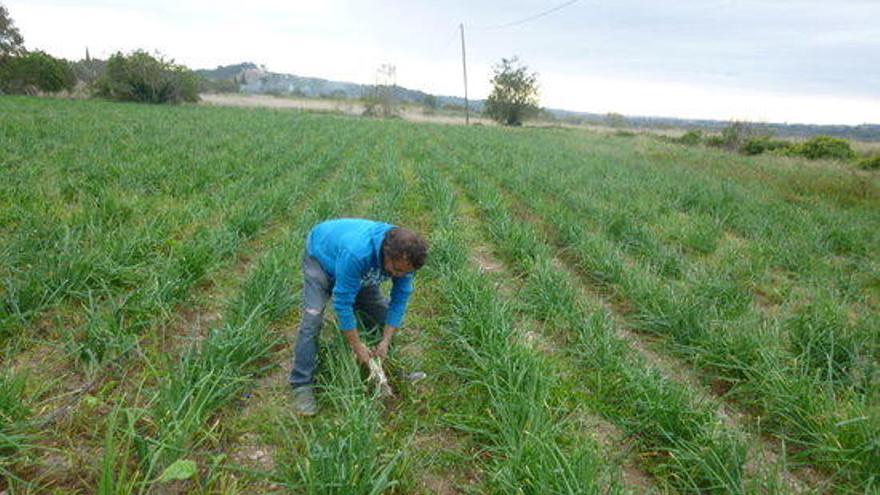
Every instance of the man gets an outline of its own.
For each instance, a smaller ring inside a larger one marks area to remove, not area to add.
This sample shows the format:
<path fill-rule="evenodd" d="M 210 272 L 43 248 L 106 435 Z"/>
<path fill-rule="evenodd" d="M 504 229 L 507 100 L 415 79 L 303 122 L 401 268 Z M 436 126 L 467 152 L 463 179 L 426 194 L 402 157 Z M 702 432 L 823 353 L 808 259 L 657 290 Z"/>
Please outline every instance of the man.
<path fill-rule="evenodd" d="M 294 406 L 298 413 L 312 416 L 317 410 L 313 389 L 319 334 L 322 326 L 324 309 L 331 296 L 340 328 L 357 361 L 365 367 L 372 356 L 386 358 L 392 337 L 401 326 L 408 299 L 412 291 L 413 273 L 424 265 L 427 255 L 427 242 L 415 232 L 388 224 L 361 219 L 335 219 L 318 224 L 309 233 L 302 265 L 304 278 L 302 294 L 303 312 L 295 347 L 290 382 L 294 392 Z M 370 350 L 359 338 L 356 315 L 362 319 L 366 327 L 375 331 L 384 324 L 381 340 L 374 350 Z M 390 277 L 393 282 L 389 303 L 381 293 L 379 284 Z"/>

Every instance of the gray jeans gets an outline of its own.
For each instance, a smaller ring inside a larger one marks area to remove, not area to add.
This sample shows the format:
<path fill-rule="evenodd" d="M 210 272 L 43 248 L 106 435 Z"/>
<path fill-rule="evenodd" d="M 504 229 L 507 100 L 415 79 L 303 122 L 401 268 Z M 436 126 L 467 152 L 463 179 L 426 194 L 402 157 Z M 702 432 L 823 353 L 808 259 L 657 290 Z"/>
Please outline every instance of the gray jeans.
<path fill-rule="evenodd" d="M 293 364 L 289 379 L 293 388 L 313 385 L 319 346 L 319 336 L 322 326 L 325 307 L 331 298 L 333 286 L 332 280 L 315 258 L 305 254 L 302 263 L 303 279 L 302 296 L 302 319 L 294 348 Z M 388 301 L 382 294 L 378 285 L 362 287 L 356 297 L 354 308 L 357 316 L 367 329 L 378 332 L 384 324 L 388 307 Z"/>

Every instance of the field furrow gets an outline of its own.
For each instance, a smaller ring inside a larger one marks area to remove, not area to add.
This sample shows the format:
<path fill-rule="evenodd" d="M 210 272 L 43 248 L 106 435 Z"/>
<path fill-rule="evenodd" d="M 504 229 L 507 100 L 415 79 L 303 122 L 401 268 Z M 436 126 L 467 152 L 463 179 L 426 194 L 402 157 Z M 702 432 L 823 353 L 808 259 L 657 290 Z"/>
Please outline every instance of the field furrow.
<path fill-rule="evenodd" d="M 93 314 L 108 298 L 146 306 L 148 297 L 134 290 L 141 286 L 159 286 L 166 292 L 185 290 L 202 268 L 198 263 L 217 261 L 203 254 L 206 248 L 216 249 L 221 258 L 223 243 L 229 243 L 231 234 L 247 237 L 266 213 L 253 205 L 269 184 L 290 173 L 297 163 L 313 163 L 312 157 L 332 142 L 322 136 L 320 126 L 301 125 L 308 144 L 283 152 L 276 143 L 250 140 L 234 142 L 236 129 L 219 133 L 220 139 L 195 126 L 204 122 L 194 118 L 192 137 L 173 152 L 161 150 L 166 156 L 157 161 L 158 148 L 139 139 L 126 140 L 119 150 L 101 150 L 99 156 L 83 155 L 82 150 L 63 140 L 64 132 L 56 128 L 50 134 L 62 149 L 70 148 L 70 162 L 61 170 L 53 155 L 35 155 L 31 168 L 13 167 L 8 201 L 14 205 L 7 220 L 18 235 L 2 245 L 4 278 L 2 320 L 5 345 L 21 345 L 19 341 L 58 339 L 52 328 L 83 325 L 81 307 L 89 307 L 86 316 Z M 41 333 L 17 335 L 35 316 Z M 148 310 L 129 315 L 129 321 L 163 310 L 153 304 Z M 200 179 L 201 194 L 179 185 L 191 182 L 194 176 Z M 199 137 L 204 138 L 211 153 L 197 153 Z M 78 130 L 83 135 L 105 131 L 99 125 Z M 164 130 L 163 136 L 181 130 L 179 126 Z M 15 177 L 18 170 L 27 170 L 27 177 Z M 256 152 L 268 143 L 275 149 Z M 83 181 L 91 187 L 72 188 Z M 128 163 L 132 159 L 144 166 Z M 52 183 L 55 176 L 62 184 Z"/>
<path fill-rule="evenodd" d="M 880 488 L 880 354 L 880 182 L 873 172 L 853 172 L 839 164 L 779 156 L 741 157 L 702 146 L 687 147 L 646 135 L 604 134 L 568 128 L 461 127 L 288 111 L 127 105 L 106 102 L 0 97 L 0 219 L 0 493 L 282 493 L 345 494 L 568 493 L 864 494 Z M 319 415 L 296 417 L 287 376 L 300 315 L 300 263 L 307 231 L 319 221 L 341 216 L 370 218 L 414 229 L 430 240 L 429 262 L 418 274 L 404 325 L 385 363 L 396 397 L 383 401 L 374 394 L 327 310 L 317 379 Z M 411 383 L 412 371 L 424 371 L 428 377 Z"/>
<path fill-rule="evenodd" d="M 239 408 L 233 408 L 223 415 L 225 425 L 220 432 L 214 448 L 205 450 L 202 455 L 221 451 L 226 458 L 218 467 L 221 472 L 234 473 L 221 475 L 215 483 L 231 483 L 244 490 L 262 492 L 305 482 L 328 487 L 332 482 L 319 473 L 307 481 L 300 477 L 303 460 L 297 454 L 313 447 L 320 450 L 328 445 L 318 432 L 331 428 L 332 422 L 323 423 L 323 417 L 315 418 L 314 424 L 302 423 L 294 416 L 290 400 L 290 389 L 287 381 L 292 343 L 299 320 L 298 303 L 294 303 L 285 316 L 269 326 L 269 331 L 287 345 L 277 346 L 267 360 L 271 370 L 249 387 Z M 371 199 L 370 191 L 375 187 L 376 175 L 371 166 L 378 150 L 373 146 L 350 158 L 346 174 L 319 186 L 326 189 L 317 202 L 308 207 L 288 236 L 286 251 L 289 264 L 296 273 L 290 288 L 294 301 L 298 301 L 301 278 L 299 270 L 305 237 L 310 227 L 322 220 L 339 216 L 361 216 Z M 356 397 L 364 391 L 356 385 L 353 368 L 335 365 L 329 372 L 327 388 L 340 393 L 327 401 L 345 410 L 334 411 L 333 415 L 349 412 L 373 417 L 372 406 Z M 322 360 L 350 360 L 350 355 L 331 337 L 329 349 L 322 349 Z M 383 136 L 373 134 L 369 142 L 381 142 Z M 380 446 L 370 452 L 376 453 L 384 448 Z"/>
<path fill-rule="evenodd" d="M 767 488 L 768 484 L 779 483 L 795 492 L 803 492 L 809 489 L 807 482 L 789 473 L 785 465 L 759 437 L 745 435 L 743 426 L 723 404 L 718 404 L 696 379 L 691 370 L 681 364 L 648 349 L 637 335 L 623 327 L 611 307 L 595 294 L 584 290 L 562 260 L 555 255 L 552 249 L 540 245 L 539 236 L 528 227 L 523 228 L 511 226 L 514 222 L 526 220 L 514 216 L 512 205 L 508 205 L 503 193 L 488 186 L 486 181 L 477 181 L 473 171 L 463 173 L 456 167 L 462 181 L 483 207 L 484 224 L 497 241 L 506 244 L 506 253 L 512 260 L 519 260 L 520 275 L 524 277 L 535 276 L 529 272 L 535 262 L 543 269 L 558 272 L 550 278 L 566 282 L 568 296 L 590 302 L 593 307 L 604 311 L 617 333 L 617 338 L 625 342 L 640 354 L 642 360 L 661 372 L 664 378 L 681 382 L 688 395 L 695 397 L 696 409 L 715 408 L 718 421 L 731 430 L 731 434 L 751 446 L 743 465 L 744 480 L 741 489 L 758 489 L 776 491 L 779 487 Z M 554 285 L 550 284 L 544 292 L 552 292 Z M 809 482 L 816 483 L 815 477 L 810 477 Z"/>
<path fill-rule="evenodd" d="M 678 286 L 664 283 L 658 275 L 626 263 L 620 251 L 602 237 L 581 226 L 581 211 L 572 211 L 561 195 L 551 199 L 527 192 L 522 182 L 513 192 L 528 210 L 524 218 L 549 226 L 553 236 L 570 256 L 576 257 L 580 269 L 589 274 L 590 278 L 610 288 L 618 300 L 616 305 L 626 307 L 640 330 L 671 338 L 678 353 L 692 359 L 699 367 L 724 381 L 709 382 L 718 393 L 729 393 L 725 398 L 747 399 L 750 406 L 757 403 L 766 415 L 757 417 L 764 429 L 756 433 L 772 432 L 788 446 L 794 446 L 788 462 L 804 462 L 807 458 L 825 468 L 832 481 L 843 478 L 854 484 L 871 483 L 871 468 L 875 455 L 868 446 L 875 435 L 869 426 L 877 417 L 876 408 L 858 399 L 858 390 L 843 388 L 837 392 L 838 397 L 824 395 L 812 396 L 804 390 L 819 377 L 782 370 L 782 366 L 797 366 L 798 362 L 786 357 L 779 338 L 773 336 L 774 328 L 762 324 L 756 332 L 754 319 L 744 317 L 732 320 L 727 329 L 718 325 L 731 317 L 724 314 L 738 301 L 711 285 Z M 479 160 L 476 165 L 494 170 L 497 175 L 504 175 L 510 168 L 498 168 Z M 872 338 L 872 333 L 863 333 L 862 337 Z M 746 325 L 750 325 L 750 333 L 744 333 Z M 738 387 L 731 391 L 729 381 Z M 869 345 L 863 352 L 872 352 Z M 805 476 L 815 482 L 815 476 Z"/>
<path fill-rule="evenodd" d="M 274 181 L 247 206 L 254 211 L 262 211 L 264 206 L 269 207 L 270 215 L 262 215 L 259 224 L 254 224 L 253 233 L 243 239 L 237 250 L 239 259 L 222 261 L 201 281 L 208 293 L 198 292 L 192 296 L 190 305 L 181 313 L 166 312 L 156 322 L 156 327 L 134 342 L 128 351 L 97 366 L 79 368 L 76 363 L 77 354 L 66 347 L 55 347 L 51 355 L 29 360 L 21 358 L 18 362 L 34 368 L 13 370 L 14 376 L 28 376 L 30 382 L 40 385 L 39 395 L 48 398 L 35 406 L 34 428 L 40 429 L 40 437 L 53 440 L 39 450 L 45 453 L 41 458 L 19 458 L 20 469 L 39 479 L 46 477 L 62 483 L 66 469 L 76 478 L 82 479 L 81 466 L 89 464 L 95 453 L 82 447 L 85 438 L 100 443 L 104 429 L 89 421 L 99 403 L 105 408 L 119 400 L 111 397 L 130 397 L 149 380 L 144 376 L 156 371 L 150 363 L 167 362 L 183 353 L 183 348 L 204 337 L 204 328 L 191 328 L 186 323 L 200 319 L 199 314 L 206 314 L 212 320 L 223 291 L 231 292 L 245 277 L 252 251 L 260 249 L 260 245 L 287 232 L 286 224 L 295 219 L 300 212 L 297 201 L 314 190 L 313 182 L 323 177 L 326 182 L 334 177 L 328 173 L 348 158 L 345 154 L 357 149 L 351 145 L 356 139 L 356 133 L 351 140 L 338 141 L 334 146 L 298 170 L 299 164 L 291 164 L 282 180 Z M 69 445 L 56 441 L 63 438 L 80 438 L 76 445 Z M 259 195 L 270 198 L 271 202 L 264 205 Z M 88 400 L 85 406 L 78 401 L 84 395 Z M 59 374 L 67 376 L 60 380 L 55 379 Z M 46 469 L 55 472 L 45 477 Z M 199 297 L 204 302 L 204 306 L 198 304 Z M 97 390 L 96 396 L 86 394 Z M 103 397 L 109 398 L 107 404 L 102 401 Z M 73 418 L 65 418 L 71 411 Z M 51 408 L 51 412 L 39 413 Z M 59 419 L 66 419 L 56 425 Z"/>
<path fill-rule="evenodd" d="M 580 441 L 567 435 L 571 424 L 554 405 L 552 370 L 541 354 L 526 343 L 525 329 L 517 324 L 508 302 L 498 297 L 496 287 L 473 266 L 468 263 L 470 251 L 467 247 L 475 242 L 472 228 L 461 221 L 454 191 L 435 169 L 422 167 L 421 175 L 426 178 L 426 198 L 432 206 L 438 227 L 432 241 L 435 255 L 440 257 L 435 267 L 441 271 L 440 286 L 450 300 L 450 315 L 444 318 L 453 369 L 465 384 L 460 393 L 471 398 L 470 404 L 449 414 L 447 419 L 453 428 L 466 433 L 483 447 L 478 459 L 486 471 L 485 491 L 492 493 L 614 493 L 619 489 L 591 440 Z"/>
<path fill-rule="evenodd" d="M 596 442 L 601 448 L 601 457 L 618 470 L 625 493 L 659 493 L 653 478 L 631 454 L 636 448 L 628 434 L 616 425 L 607 421 L 575 399 L 590 391 L 582 389 L 577 371 L 578 364 L 563 352 L 572 342 L 557 330 L 545 327 L 545 313 L 533 306 L 519 302 L 524 292 L 530 289 L 522 280 L 529 275 L 523 272 L 523 265 L 510 261 L 506 262 L 495 252 L 505 252 L 509 255 L 509 249 L 494 243 L 503 242 L 494 222 L 480 222 L 488 212 L 472 205 L 471 200 L 481 201 L 464 193 L 459 196 L 460 216 L 471 228 L 480 232 L 479 244 L 472 245 L 470 258 L 482 274 L 492 282 L 510 308 L 516 312 L 519 327 L 526 329 L 522 336 L 524 343 L 547 357 L 548 370 L 553 376 L 553 386 L 557 395 L 571 397 L 557 406 L 561 410 L 566 421 L 570 422 L 565 435 L 575 442 Z M 484 244 L 483 236 L 491 236 L 490 245 Z M 554 258 L 552 266 L 559 268 Z"/>

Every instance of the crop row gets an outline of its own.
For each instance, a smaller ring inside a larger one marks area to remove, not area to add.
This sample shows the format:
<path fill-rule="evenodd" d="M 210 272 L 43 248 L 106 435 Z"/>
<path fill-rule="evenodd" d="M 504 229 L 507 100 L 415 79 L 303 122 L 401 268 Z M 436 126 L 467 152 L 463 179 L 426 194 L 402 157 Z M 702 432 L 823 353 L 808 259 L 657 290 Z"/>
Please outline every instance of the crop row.
<path fill-rule="evenodd" d="M 138 337 L 147 327 L 162 324 L 174 315 L 171 307 L 187 295 L 187 289 L 193 286 L 211 270 L 223 266 L 224 260 L 241 247 L 244 241 L 252 238 L 271 221 L 292 216 L 297 199 L 310 192 L 321 179 L 330 179 L 335 162 L 342 161 L 341 153 L 362 136 L 353 129 L 349 140 L 337 141 L 331 149 L 327 141 L 319 146 L 307 144 L 308 153 L 286 155 L 306 160 L 306 164 L 285 161 L 273 167 L 284 172 L 255 190 L 252 182 L 242 190 L 249 193 L 221 209 L 226 220 L 211 228 L 193 232 L 194 238 L 185 238 L 180 241 L 168 240 L 182 248 L 167 258 L 167 270 L 148 274 L 152 282 L 137 287 L 120 300 L 108 297 L 104 303 L 96 301 L 84 324 L 67 331 L 75 356 L 106 360 L 111 351 L 123 352 L 138 344 Z M 27 405 L 27 397 L 33 394 L 34 385 L 25 393 L 25 376 L 5 373 L 0 388 L 0 395 L 7 399 L 2 411 L 3 421 L 0 425 L 0 433 L 11 447 L 23 447 L 35 438 L 28 425 L 31 407 Z M 7 464 L 16 449 L 2 449 L 3 466 Z M 43 396 L 46 392 L 39 385 L 36 389 Z M 120 224 L 118 229 L 123 230 L 131 224 Z"/>
<path fill-rule="evenodd" d="M 209 420 L 247 388 L 253 379 L 278 364 L 268 361 L 271 351 L 284 342 L 283 335 L 271 330 L 271 325 L 285 317 L 296 304 L 298 298 L 294 290 L 299 280 L 299 265 L 294 261 L 301 255 L 305 233 L 317 220 L 338 214 L 350 198 L 342 194 L 345 184 L 355 179 L 359 172 L 357 165 L 349 165 L 338 178 L 327 187 L 317 187 L 321 192 L 283 233 L 277 242 L 264 253 L 238 294 L 229 301 L 222 324 L 212 330 L 204 340 L 185 353 L 180 360 L 174 360 L 155 366 L 155 387 L 147 390 L 146 408 L 126 408 L 127 422 L 117 426 L 108 438 L 112 446 L 104 455 L 115 459 L 127 451 L 116 446 L 142 445 L 147 447 L 126 454 L 136 460 L 130 472 L 103 473 L 101 479 L 113 481 L 107 487 L 107 493 L 131 491 L 144 492 L 150 490 L 153 485 L 167 481 L 162 474 L 188 460 L 187 456 L 211 438 Z M 356 154 L 351 158 L 354 163 L 363 163 Z"/>
<path fill-rule="evenodd" d="M 862 327 L 849 324 L 843 314 L 844 308 L 833 299 L 820 299 L 798 311 L 792 318 L 780 321 L 750 310 L 751 296 L 739 288 L 735 279 L 713 270 L 671 284 L 655 272 L 627 262 L 624 250 L 614 239 L 590 229 L 584 218 L 591 213 L 589 202 L 573 203 L 561 191 L 551 196 L 535 194 L 535 190 L 562 191 L 564 178 L 544 173 L 541 180 L 550 187 L 535 187 L 536 173 L 528 179 L 519 174 L 525 167 L 496 167 L 491 160 L 474 161 L 484 174 L 488 171 L 508 186 L 532 218 L 552 228 L 554 235 L 583 270 L 633 307 L 632 317 L 642 330 L 668 337 L 677 345 L 676 349 L 731 388 L 731 397 L 756 409 L 764 426 L 791 445 L 799 446 L 796 457 L 823 467 L 845 484 L 862 488 L 873 486 L 880 464 L 880 452 L 876 448 L 879 416 L 875 404 L 874 381 L 878 334 L 865 319 Z M 567 188 L 577 187 L 569 181 Z"/>
<path fill-rule="evenodd" d="M 10 162 L 4 173 L 11 187 L 3 192 L 2 202 L 10 204 L 4 223 L 9 227 L 2 244 L 4 289 L 2 311 L 3 335 L 8 338 L 27 326 L 33 318 L 59 302 L 71 300 L 68 315 L 75 323 L 84 307 L 92 307 L 96 300 L 144 300 L 137 288 L 157 285 L 162 292 L 177 293 L 194 277 L 186 276 L 178 284 L 179 272 L 198 274 L 205 261 L 204 251 L 214 252 L 238 237 L 248 237 L 271 212 L 260 198 L 265 188 L 294 170 L 291 165 L 310 161 L 325 152 L 331 141 L 320 139 L 322 126 L 302 124 L 303 133 L 311 135 L 307 145 L 273 155 L 255 152 L 255 140 L 241 140 L 249 146 L 229 142 L 235 131 L 218 134 L 226 138 L 205 145 L 212 153 L 199 154 L 198 141 L 205 131 L 174 125 L 153 139 L 165 138 L 172 142 L 161 149 L 144 137 L 124 139 L 104 147 L 93 147 L 81 141 L 97 138 L 104 129 L 95 123 L 78 130 L 77 140 L 67 135 L 71 127 L 55 120 L 41 123 L 41 154 Z M 173 186 L 191 181 L 194 176 L 202 179 L 201 186 L 187 195 Z M 20 132 L 28 127 L 14 120 L 4 124 Z M 186 140 L 175 139 L 175 132 L 188 133 Z M 126 128 L 117 119 L 117 134 Z M 158 182 L 155 187 L 144 187 L 144 183 Z M 169 155 L 169 159 L 157 159 L 157 155 Z M 59 155 L 69 160 L 59 162 Z"/>
<path fill-rule="evenodd" d="M 637 447 L 645 459 L 650 459 L 647 467 L 663 481 L 678 491 L 698 493 L 744 493 L 746 489 L 743 468 L 747 447 L 737 433 L 726 428 L 716 414 L 713 404 L 696 401 L 687 387 L 668 380 L 637 357 L 618 336 L 610 317 L 598 302 L 585 299 L 568 273 L 556 266 L 553 251 L 530 226 L 516 219 L 500 194 L 484 181 L 475 180 L 481 174 L 454 160 L 449 169 L 476 202 L 484 226 L 502 256 L 513 268 L 516 275 L 522 280 L 525 312 L 543 323 L 545 331 L 552 333 L 563 343 L 561 352 L 572 366 L 577 366 L 580 385 L 590 397 L 590 406 L 626 430 L 637 439 Z"/>
<path fill-rule="evenodd" d="M 319 358 L 320 365 L 316 379 L 320 411 L 318 417 L 305 420 L 278 421 L 283 455 L 276 459 L 276 479 L 289 488 L 301 493 L 314 494 L 376 494 L 386 492 L 399 484 L 405 469 L 405 452 L 394 446 L 383 417 L 383 405 L 375 390 L 364 382 L 362 371 L 356 363 L 335 324 L 325 326 Z M 342 210 L 337 209 L 331 217 L 343 212 L 360 217 L 375 216 L 384 221 L 388 221 L 383 215 L 385 205 L 397 209 L 392 199 L 404 194 L 402 184 L 384 173 L 389 163 L 389 130 L 385 129 L 365 147 L 371 151 L 360 161 L 357 177 L 353 176 L 345 186 L 335 188 L 338 196 L 357 183 L 357 199 Z M 370 337 L 362 332 L 361 338 L 369 341 Z"/>
<path fill-rule="evenodd" d="M 471 435 L 481 447 L 486 465 L 488 490 L 493 493 L 613 493 L 620 490 L 592 442 L 580 440 L 572 442 L 565 436 L 566 419 L 553 405 L 551 394 L 556 379 L 543 357 L 525 342 L 522 328 L 518 326 L 508 303 L 501 299 L 495 287 L 470 264 L 468 246 L 474 241 L 465 235 L 466 226 L 461 223 L 453 189 L 434 168 L 424 166 L 419 168 L 424 200 L 431 210 L 435 225 L 432 237 L 432 269 L 437 271 L 438 281 L 450 307 L 444 321 L 446 336 L 456 361 L 455 371 L 466 385 L 462 393 L 472 398 L 465 409 L 448 415 L 452 426 Z"/>

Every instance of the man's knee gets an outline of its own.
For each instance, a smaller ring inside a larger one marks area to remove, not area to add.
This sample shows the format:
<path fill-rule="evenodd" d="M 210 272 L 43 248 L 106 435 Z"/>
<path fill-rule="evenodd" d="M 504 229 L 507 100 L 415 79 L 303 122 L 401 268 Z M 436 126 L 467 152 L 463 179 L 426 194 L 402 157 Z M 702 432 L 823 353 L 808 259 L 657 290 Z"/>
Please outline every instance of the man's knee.
<path fill-rule="evenodd" d="M 323 321 L 323 309 L 317 308 L 304 308 L 302 318 L 300 329 L 300 334 L 313 335 L 320 331 Z"/>

